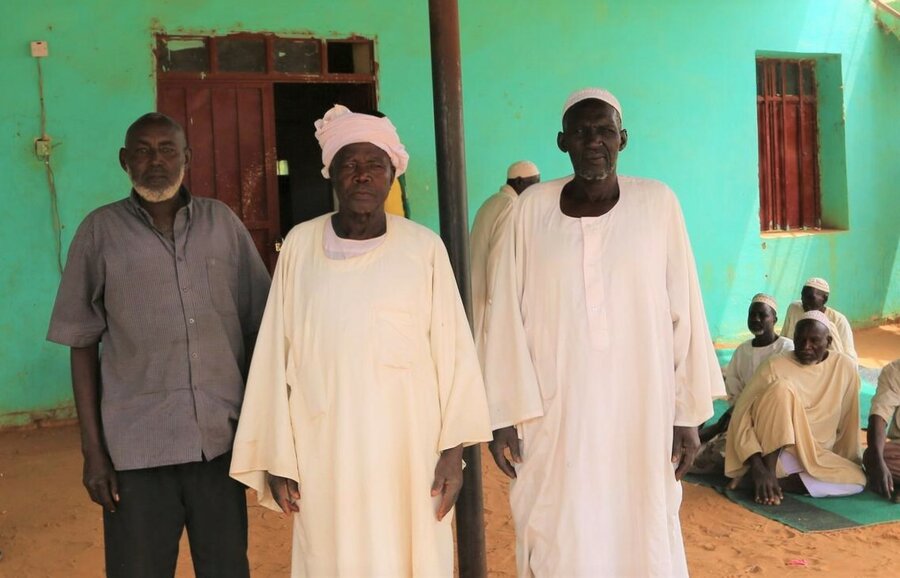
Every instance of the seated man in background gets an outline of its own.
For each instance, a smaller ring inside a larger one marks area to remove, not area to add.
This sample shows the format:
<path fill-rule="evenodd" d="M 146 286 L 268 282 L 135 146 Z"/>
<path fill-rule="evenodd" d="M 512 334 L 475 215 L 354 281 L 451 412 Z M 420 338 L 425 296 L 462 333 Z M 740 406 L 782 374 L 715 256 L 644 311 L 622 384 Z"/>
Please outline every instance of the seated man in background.
<path fill-rule="evenodd" d="M 819 278 L 811 278 L 806 281 L 801 292 L 801 301 L 795 301 L 791 303 L 787 310 L 781 334 L 788 337 L 792 337 L 797 323 L 804 313 L 815 310 L 824 313 L 827 319 L 829 329 L 833 339 L 830 349 L 848 355 L 854 363 L 858 363 L 858 356 L 855 349 L 854 340 L 850 324 L 845 316 L 831 307 L 826 307 L 830 293 L 830 287 L 826 280 Z"/>
<path fill-rule="evenodd" d="M 894 486 L 900 479 L 900 424 L 898 424 L 898 410 L 900 410 L 900 359 L 897 359 L 883 368 L 878 380 L 877 392 L 873 398 L 868 422 L 867 439 L 867 448 L 864 454 L 864 464 L 870 489 L 896 502 L 900 502 L 900 496 L 894 496 Z M 887 437 L 893 442 L 886 439 L 886 429 L 890 422 L 890 427 Z"/>
<path fill-rule="evenodd" d="M 865 476 L 860 466 L 859 423 L 859 376 L 854 363 L 845 355 L 829 351 L 831 340 L 825 315 L 819 311 L 808 311 L 797 324 L 794 339 L 795 351 L 771 357 L 761 366 L 737 400 L 727 434 L 725 474 L 733 480 L 729 487 L 735 489 L 749 469 L 757 503 L 780 505 L 784 491 L 808 493 L 814 497 L 851 495 L 863 491 Z"/>
<path fill-rule="evenodd" d="M 730 407 L 717 422 L 700 430 L 700 440 L 704 445 L 692 468 L 692 473 L 722 473 L 724 466 L 725 438 L 724 434 L 728 427 L 735 401 L 740 393 L 749 382 L 758 367 L 770 357 L 776 354 L 793 351 L 794 345 L 792 339 L 776 334 L 774 328 L 777 321 L 777 304 L 774 298 L 764 293 L 759 293 L 752 298 L 748 312 L 747 325 L 754 338 L 741 343 L 737 348 L 725 370 L 725 386 Z"/>

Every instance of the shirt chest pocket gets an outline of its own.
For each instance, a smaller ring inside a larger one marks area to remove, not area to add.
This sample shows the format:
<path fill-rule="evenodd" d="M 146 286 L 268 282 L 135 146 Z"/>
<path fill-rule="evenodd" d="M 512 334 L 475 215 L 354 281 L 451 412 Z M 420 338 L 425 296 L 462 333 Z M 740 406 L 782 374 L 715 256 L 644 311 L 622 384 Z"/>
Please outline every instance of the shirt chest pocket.
<path fill-rule="evenodd" d="M 211 303 L 218 313 L 234 315 L 238 314 L 238 303 L 239 293 L 237 267 L 230 261 L 217 257 L 210 257 L 206 259 L 207 269 L 207 278 Z"/>
<path fill-rule="evenodd" d="M 374 337 L 377 341 L 375 345 L 376 360 L 379 365 L 397 369 L 408 369 L 412 368 L 418 343 L 416 337 L 416 323 L 411 313 L 399 310 L 382 310 L 375 311 L 374 327 L 375 331 Z"/>

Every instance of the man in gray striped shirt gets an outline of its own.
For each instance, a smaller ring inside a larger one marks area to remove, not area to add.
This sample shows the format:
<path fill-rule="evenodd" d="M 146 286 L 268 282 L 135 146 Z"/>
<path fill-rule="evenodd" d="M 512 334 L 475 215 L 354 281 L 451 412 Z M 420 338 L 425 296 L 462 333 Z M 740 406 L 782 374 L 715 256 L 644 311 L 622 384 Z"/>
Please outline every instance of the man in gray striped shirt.
<path fill-rule="evenodd" d="M 118 159 L 133 184 L 129 197 L 90 212 L 74 235 L 51 319 L 48 339 L 70 347 L 73 388 L 81 428 L 85 485 L 92 500 L 103 506 L 107 576 L 173 576 L 180 536 L 186 525 L 196 574 L 208 576 L 248 576 L 246 499 L 243 487 L 228 477 L 231 447 L 243 395 L 248 359 L 266 301 L 270 277 L 245 226 L 225 204 L 212 199 L 192 196 L 181 184 L 191 155 L 182 126 L 165 116 L 154 112 L 140 117 L 128 130 Z"/>

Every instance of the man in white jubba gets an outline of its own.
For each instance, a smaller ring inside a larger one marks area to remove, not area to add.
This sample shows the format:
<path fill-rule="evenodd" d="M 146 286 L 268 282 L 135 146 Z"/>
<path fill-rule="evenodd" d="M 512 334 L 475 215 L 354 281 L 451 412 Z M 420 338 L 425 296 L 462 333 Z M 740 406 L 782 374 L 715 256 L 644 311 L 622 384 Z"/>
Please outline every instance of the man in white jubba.
<path fill-rule="evenodd" d="M 483 362 L 483 343 L 487 329 L 484 323 L 486 310 L 490 305 L 499 255 L 501 234 L 509 224 L 514 201 L 526 188 L 540 181 L 540 175 L 537 166 L 529 161 L 519 161 L 511 164 L 507 171 L 507 181 L 499 190 L 485 201 L 477 212 L 472 229 L 470 240 L 473 323 L 473 331 L 480 360 Z"/>
<path fill-rule="evenodd" d="M 787 310 L 782 328 L 781 335 L 792 339 L 797 324 L 806 312 L 815 310 L 824 313 L 827 319 L 827 325 L 832 337 L 831 350 L 848 355 L 854 363 L 858 363 L 858 355 L 855 349 L 854 339 L 850 323 L 842 313 L 831 307 L 826 307 L 830 294 L 830 286 L 824 278 L 813 277 L 806 281 L 801 291 L 801 301 L 792 301 Z"/>
<path fill-rule="evenodd" d="M 444 246 L 433 232 L 408 220 L 384 213 L 384 203 L 394 178 L 405 170 L 408 157 L 389 119 L 357 114 L 337 104 L 316 124 L 326 177 L 330 178 L 340 201 L 340 211 L 296 226 L 287 237 L 281 251 L 254 354 L 233 453 L 231 475 L 257 491 L 261 505 L 294 513 L 292 576 L 451 576 L 453 571 L 452 508 L 462 483 L 462 447 L 491 439 L 488 410 L 473 340 Z"/>
<path fill-rule="evenodd" d="M 491 308 L 485 354 L 485 376 L 495 438 L 490 447 L 497 465 L 513 479 L 510 496 L 517 537 L 519 576 L 685 576 L 687 569 L 678 517 L 681 498 L 680 477 L 688 470 L 699 446 L 697 427 L 713 414 L 712 399 L 725 393 L 705 316 L 692 253 L 678 200 L 666 184 L 646 179 L 616 176 L 616 159 L 628 141 L 617 99 L 603 89 L 584 89 L 568 97 L 557 144 L 570 157 L 575 175 L 532 186 L 518 199 Z M 504 455 L 508 447 L 514 466 Z"/>

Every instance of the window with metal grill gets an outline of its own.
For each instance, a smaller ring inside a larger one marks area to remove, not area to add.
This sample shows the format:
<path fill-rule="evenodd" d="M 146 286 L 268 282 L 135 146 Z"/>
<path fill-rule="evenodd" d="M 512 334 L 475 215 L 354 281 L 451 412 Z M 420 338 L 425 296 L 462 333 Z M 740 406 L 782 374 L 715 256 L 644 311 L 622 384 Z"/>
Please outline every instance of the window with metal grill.
<path fill-rule="evenodd" d="M 816 77 L 816 61 L 812 59 L 757 58 L 757 96 L 760 197 L 760 222 L 762 231 L 787 231 L 801 229 L 820 229 L 822 225 L 821 193 L 819 167 L 818 110 L 818 87 Z"/>

